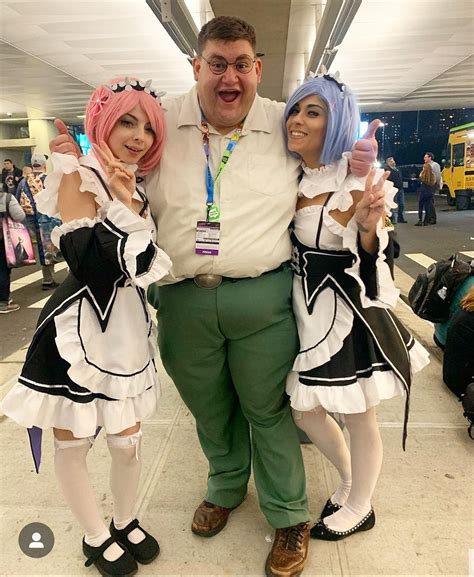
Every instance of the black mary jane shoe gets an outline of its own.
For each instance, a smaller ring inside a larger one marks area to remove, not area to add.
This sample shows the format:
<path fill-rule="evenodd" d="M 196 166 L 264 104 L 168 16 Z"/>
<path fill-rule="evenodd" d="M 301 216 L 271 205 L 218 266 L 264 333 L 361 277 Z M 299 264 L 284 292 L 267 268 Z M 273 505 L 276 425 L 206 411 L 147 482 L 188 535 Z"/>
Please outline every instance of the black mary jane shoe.
<path fill-rule="evenodd" d="M 124 553 L 115 561 L 109 561 L 104 558 L 103 554 L 108 547 L 118 541 L 111 537 L 98 547 L 94 547 L 87 544 L 84 538 L 82 544 L 83 552 L 87 559 L 84 566 L 89 567 L 93 563 L 102 576 L 107 577 L 131 577 L 136 574 L 138 570 L 138 566 L 135 560 L 130 553 L 119 544 L 120 548 L 124 549 Z"/>
<path fill-rule="evenodd" d="M 372 529 L 375 524 L 375 514 L 372 508 L 369 513 L 356 525 L 352 528 L 346 531 L 341 532 L 330 529 L 324 522 L 323 520 L 319 520 L 310 530 L 310 534 L 312 538 L 329 541 L 337 541 L 345 538 L 355 533 Z"/>
<path fill-rule="evenodd" d="M 319 518 L 322 519 L 333 514 L 339 510 L 340 508 L 341 510 L 341 505 L 332 502 L 330 497 L 326 503 L 321 513 Z"/>
<path fill-rule="evenodd" d="M 110 526 L 110 531 L 113 538 L 129 551 L 129 552 L 136 561 L 141 564 L 148 564 L 158 557 L 160 550 L 157 540 L 139 525 L 139 521 L 135 519 L 128 524 L 125 528 L 120 530 L 116 529 L 112 519 Z M 144 533 L 145 537 L 142 541 L 136 544 L 132 543 L 128 538 L 129 533 L 135 529 L 137 528 Z"/>

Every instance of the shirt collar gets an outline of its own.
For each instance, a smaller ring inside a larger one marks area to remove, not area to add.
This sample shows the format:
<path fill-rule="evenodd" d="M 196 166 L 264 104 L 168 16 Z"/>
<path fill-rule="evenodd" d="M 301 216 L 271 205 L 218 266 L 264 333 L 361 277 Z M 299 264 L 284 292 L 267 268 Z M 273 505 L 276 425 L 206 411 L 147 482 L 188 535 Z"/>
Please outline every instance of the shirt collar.
<path fill-rule="evenodd" d="M 201 112 L 198 100 L 196 84 L 185 96 L 177 121 L 177 127 L 180 128 L 184 126 L 194 126 L 201 127 Z M 263 98 L 257 94 L 251 108 L 245 120 L 242 134 L 245 135 L 253 131 L 261 131 L 271 133 L 271 124 L 269 121 L 267 113 L 263 104 Z M 213 131 L 210 126 L 211 133 Z"/>

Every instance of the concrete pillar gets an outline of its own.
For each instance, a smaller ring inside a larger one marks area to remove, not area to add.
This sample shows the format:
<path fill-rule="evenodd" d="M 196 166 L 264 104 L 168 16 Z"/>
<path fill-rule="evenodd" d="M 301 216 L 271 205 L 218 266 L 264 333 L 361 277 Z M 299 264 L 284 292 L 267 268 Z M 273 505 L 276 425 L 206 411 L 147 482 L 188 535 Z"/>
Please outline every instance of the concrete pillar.
<path fill-rule="evenodd" d="M 49 147 L 49 142 L 57 133 L 52 120 L 44 119 L 49 115 L 44 112 L 34 108 L 28 107 L 27 108 L 29 135 L 36 139 L 36 148 L 31 152 L 37 152 L 50 156 Z M 47 165 L 48 172 L 52 169 L 52 165 L 49 159 Z"/>

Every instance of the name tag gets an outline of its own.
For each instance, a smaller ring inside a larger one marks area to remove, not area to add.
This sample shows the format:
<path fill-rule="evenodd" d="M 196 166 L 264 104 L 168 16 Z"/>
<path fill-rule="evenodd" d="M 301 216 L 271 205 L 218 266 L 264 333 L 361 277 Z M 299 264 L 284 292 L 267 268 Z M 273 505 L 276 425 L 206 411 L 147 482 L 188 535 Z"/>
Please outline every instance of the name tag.
<path fill-rule="evenodd" d="M 196 234 L 195 254 L 217 256 L 219 252 L 220 228 L 220 222 L 215 222 L 197 221 Z"/>

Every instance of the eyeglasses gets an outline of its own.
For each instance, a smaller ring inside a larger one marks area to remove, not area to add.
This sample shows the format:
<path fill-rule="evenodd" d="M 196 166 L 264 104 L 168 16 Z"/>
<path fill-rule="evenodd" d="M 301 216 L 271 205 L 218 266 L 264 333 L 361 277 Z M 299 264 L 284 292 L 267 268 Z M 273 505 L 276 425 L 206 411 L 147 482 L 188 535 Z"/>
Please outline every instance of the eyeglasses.
<path fill-rule="evenodd" d="M 220 75 L 224 74 L 229 66 L 234 66 L 236 71 L 240 74 L 247 74 L 251 72 L 257 59 L 245 55 L 240 57 L 234 62 L 227 62 L 224 58 L 218 57 L 214 57 L 210 60 L 207 60 L 204 56 L 200 56 L 208 65 L 212 73 L 216 75 Z"/>

